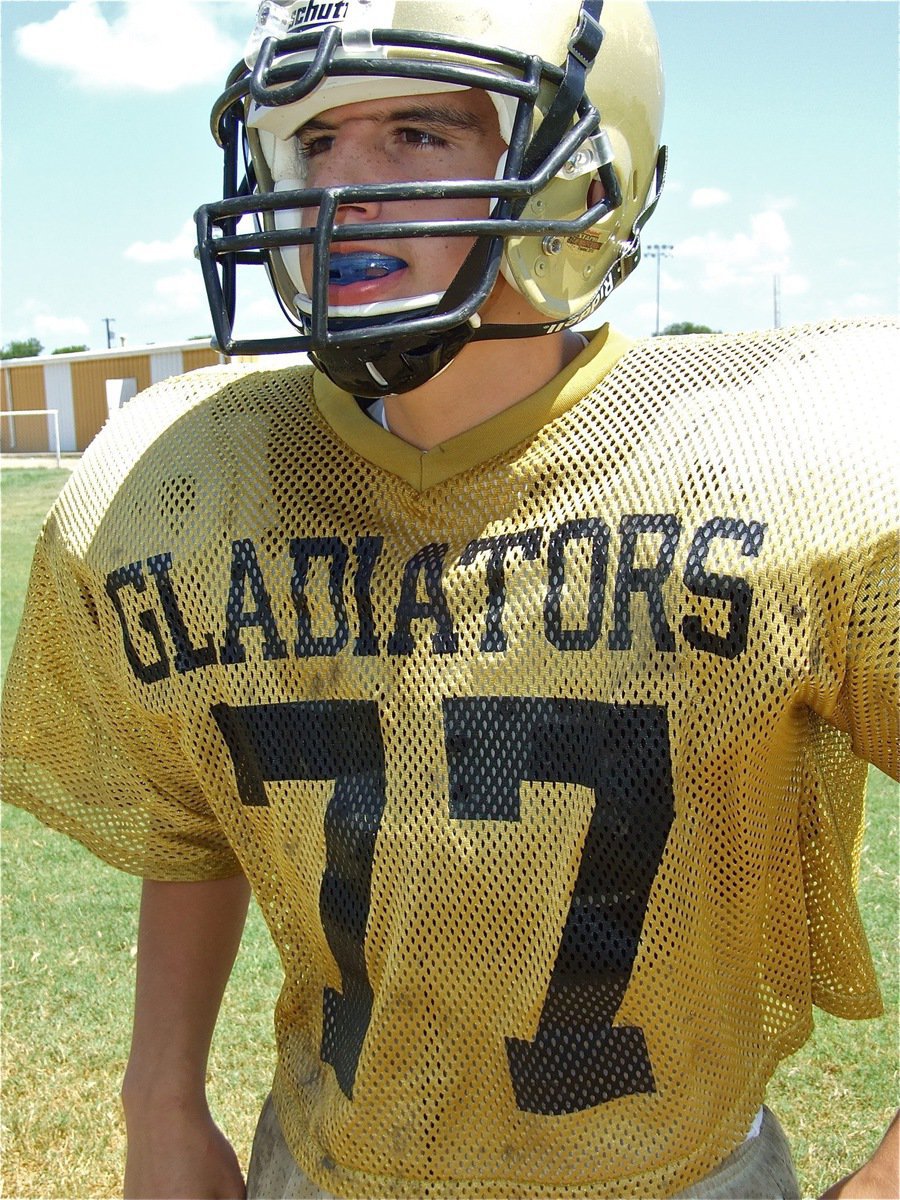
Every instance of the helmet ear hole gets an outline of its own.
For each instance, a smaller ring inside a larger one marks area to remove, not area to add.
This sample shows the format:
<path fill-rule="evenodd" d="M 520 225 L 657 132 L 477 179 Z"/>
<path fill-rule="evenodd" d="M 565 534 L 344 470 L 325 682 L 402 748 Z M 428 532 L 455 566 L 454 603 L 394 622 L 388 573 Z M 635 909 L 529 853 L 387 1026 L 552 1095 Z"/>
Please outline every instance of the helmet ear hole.
<path fill-rule="evenodd" d="M 605 190 L 603 185 L 599 179 L 594 179 L 590 185 L 587 197 L 587 207 L 590 208 L 599 203 L 605 198 Z"/>

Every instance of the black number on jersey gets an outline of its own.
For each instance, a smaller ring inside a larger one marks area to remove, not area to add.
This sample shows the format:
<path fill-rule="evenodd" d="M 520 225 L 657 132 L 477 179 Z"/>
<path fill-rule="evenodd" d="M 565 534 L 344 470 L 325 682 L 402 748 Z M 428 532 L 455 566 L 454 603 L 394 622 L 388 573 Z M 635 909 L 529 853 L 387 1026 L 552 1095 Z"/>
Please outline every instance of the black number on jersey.
<path fill-rule="evenodd" d="M 336 783 L 325 814 L 326 863 L 320 893 L 320 915 L 326 938 L 341 974 L 342 992 L 324 988 L 321 1058 L 332 1065 L 342 1091 L 351 1099 L 357 1066 L 370 1020 L 373 997 L 365 960 L 364 941 L 370 906 L 371 875 L 376 839 L 385 801 L 384 751 L 376 703 L 364 701 L 310 701 L 239 707 L 216 705 L 211 710 L 230 750 L 241 800 L 247 805 L 266 805 L 265 781 L 332 780 Z"/>
<path fill-rule="evenodd" d="M 595 801 L 570 905 L 535 1037 L 532 1041 L 506 1038 L 507 1059 L 518 1108 L 550 1116 L 576 1112 L 625 1095 L 654 1091 L 654 1077 L 642 1029 L 612 1024 L 629 983 L 651 887 L 664 849 L 674 810 L 667 719 L 664 708 L 561 699 L 473 697 L 444 700 L 444 725 L 450 783 L 449 816 L 455 820 L 519 820 L 519 785 L 525 781 L 581 784 L 593 790 Z M 265 781 L 334 779 L 336 785 L 325 814 L 326 866 L 319 900 L 323 929 L 341 973 L 342 993 L 325 988 L 321 1058 L 333 1066 L 341 1089 L 351 1099 L 357 1066 L 371 1015 L 372 997 L 364 950 L 375 845 L 385 799 L 384 751 L 376 703 L 361 701 L 310 701 L 242 707 L 214 706 L 213 713 L 231 753 L 242 803 L 266 805 Z"/>
<path fill-rule="evenodd" d="M 615 706 L 592 701 L 538 698 L 476 697 L 444 700 L 444 725 L 449 770 L 451 819 L 518 821 L 520 782 L 527 781 L 581 784 L 594 792 L 594 806 L 566 921 L 534 1041 L 506 1038 L 507 1057 L 517 1104 L 521 1110 L 550 1115 L 577 1112 L 625 1095 L 654 1091 L 654 1078 L 642 1029 L 634 1026 L 613 1027 L 612 1022 L 628 987 L 651 887 L 664 850 L 674 810 L 666 710 L 652 706 Z"/>

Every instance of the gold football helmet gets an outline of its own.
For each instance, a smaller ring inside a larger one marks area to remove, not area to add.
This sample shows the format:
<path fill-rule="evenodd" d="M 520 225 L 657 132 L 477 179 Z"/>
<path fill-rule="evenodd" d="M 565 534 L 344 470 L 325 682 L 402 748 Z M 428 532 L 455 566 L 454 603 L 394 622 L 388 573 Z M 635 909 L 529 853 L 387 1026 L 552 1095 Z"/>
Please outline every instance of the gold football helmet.
<path fill-rule="evenodd" d="M 662 73 L 655 31 L 645 4 L 638 0 L 509 0 L 470 4 L 422 0 L 303 0 L 282 5 L 262 3 L 245 59 L 233 72 L 213 111 L 212 129 L 226 155 L 225 198 L 197 210 L 198 246 L 219 346 L 228 353 L 303 350 L 341 386 L 361 397 L 409 390 L 438 373 L 470 339 L 531 336 L 573 325 L 590 314 L 639 261 L 639 231 L 655 206 L 663 180 L 665 153 L 659 145 L 663 103 Z M 359 100 L 445 92 L 463 88 L 483 88 L 495 105 L 505 151 L 493 180 L 416 181 L 310 188 L 296 134 L 315 116 Z M 352 241 L 447 235 L 469 238 L 473 245 L 446 292 L 356 307 L 328 305 L 328 285 L 354 271 L 386 271 L 382 255 L 353 253 Z M 358 224 L 334 221 L 338 209 L 349 201 L 386 201 L 416 196 L 484 197 L 490 212 L 482 219 L 440 224 L 426 220 Z M 233 336 L 238 264 L 264 264 L 286 314 L 299 332 L 293 337 L 237 341 Z M 501 273 L 544 320 L 532 324 L 489 325 L 478 315 Z M 299 263 L 301 245 L 313 246 L 311 279 L 305 279 Z M 303 212 L 316 212 L 315 223 L 304 225 Z M 244 233 L 239 224 L 248 217 L 254 229 Z"/>

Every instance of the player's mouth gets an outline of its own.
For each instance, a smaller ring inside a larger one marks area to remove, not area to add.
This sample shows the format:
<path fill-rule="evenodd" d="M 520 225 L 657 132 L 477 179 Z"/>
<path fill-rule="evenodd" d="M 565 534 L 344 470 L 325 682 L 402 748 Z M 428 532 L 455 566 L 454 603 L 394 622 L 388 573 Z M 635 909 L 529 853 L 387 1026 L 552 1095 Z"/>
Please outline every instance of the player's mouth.
<path fill-rule="evenodd" d="M 370 251 L 357 251 L 346 253 L 332 254 L 329 267 L 329 285 L 342 287 L 366 281 L 381 279 L 407 267 L 405 261 L 394 256 Z"/>
<path fill-rule="evenodd" d="M 407 269 L 408 263 L 404 260 L 388 254 L 368 250 L 343 253 L 332 252 L 329 263 L 329 302 L 341 305 L 377 298 L 383 294 L 383 281 Z"/>

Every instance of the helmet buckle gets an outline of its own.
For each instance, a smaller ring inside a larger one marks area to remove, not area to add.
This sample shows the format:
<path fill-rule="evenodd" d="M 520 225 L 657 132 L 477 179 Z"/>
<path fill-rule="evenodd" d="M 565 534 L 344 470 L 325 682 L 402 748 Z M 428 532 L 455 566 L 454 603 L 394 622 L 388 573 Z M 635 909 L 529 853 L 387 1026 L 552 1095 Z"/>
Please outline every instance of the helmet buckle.
<path fill-rule="evenodd" d="M 601 46 L 604 34 L 598 20 L 587 11 L 583 4 L 579 21 L 568 42 L 568 52 L 573 57 L 587 70 L 591 67 Z"/>

